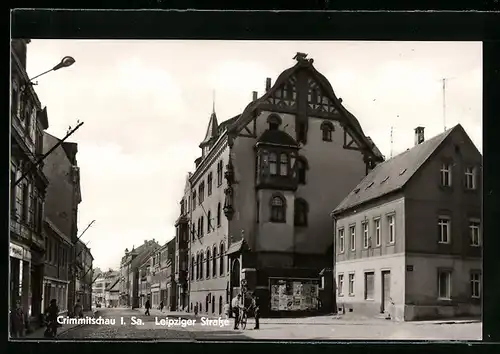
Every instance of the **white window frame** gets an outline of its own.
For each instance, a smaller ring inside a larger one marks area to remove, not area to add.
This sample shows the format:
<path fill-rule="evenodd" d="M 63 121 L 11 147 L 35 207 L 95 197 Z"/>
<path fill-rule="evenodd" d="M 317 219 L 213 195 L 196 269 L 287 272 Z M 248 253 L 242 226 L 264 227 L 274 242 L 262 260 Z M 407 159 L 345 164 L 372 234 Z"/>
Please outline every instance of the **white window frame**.
<path fill-rule="evenodd" d="M 344 296 L 343 290 L 345 278 L 344 280 L 344 274 L 342 273 L 338 275 L 337 292 L 339 297 L 340 297 Z"/>
<path fill-rule="evenodd" d="M 344 228 L 340 228 L 339 230 L 338 228 L 339 240 L 339 251 L 340 253 L 344 253 L 345 251 L 345 232 Z"/>
<path fill-rule="evenodd" d="M 387 215 L 388 226 L 387 224 L 388 232 L 389 235 L 388 240 L 389 244 L 394 244 L 395 242 L 395 214 L 389 214 L 391 215 Z"/>
<path fill-rule="evenodd" d="M 369 245 L 369 230 L 368 221 L 364 221 L 362 224 L 363 236 L 363 247 L 366 249 L 368 249 Z"/>
<path fill-rule="evenodd" d="M 375 296 L 375 272 L 373 271 L 365 271 L 364 274 L 364 300 L 370 301 L 374 300 Z M 368 295 L 368 286 L 367 288 L 368 282 L 367 283 L 368 277 L 368 275 L 372 275 L 373 277 L 373 283 L 372 292 L 370 298 Z"/>
<path fill-rule="evenodd" d="M 477 189 L 476 188 L 476 168 L 472 166 L 470 166 L 465 168 L 465 183 L 466 189 L 473 190 Z"/>
<path fill-rule="evenodd" d="M 480 247 L 481 245 L 481 224 L 479 219 L 470 219 L 469 222 L 470 241 L 471 241 L 470 245 L 474 247 Z M 477 242 L 474 241 L 476 241 L 474 235 L 475 237 L 475 230 L 477 233 Z"/>
<path fill-rule="evenodd" d="M 440 170 L 441 184 L 442 186 L 447 187 L 451 187 L 452 185 L 452 171 L 451 164 L 447 163 L 443 163 Z"/>
<path fill-rule="evenodd" d="M 350 247 L 351 251 L 355 251 L 356 249 L 356 243 L 355 245 L 356 237 L 356 229 L 355 225 L 351 225 L 350 227 L 349 225 L 350 243 Z"/>
<path fill-rule="evenodd" d="M 375 234 L 376 246 L 380 246 L 381 244 L 381 220 L 380 218 L 376 218 L 375 220 L 374 218 L 374 228 Z"/>
<path fill-rule="evenodd" d="M 442 215 L 438 217 L 439 235 L 439 240 L 438 242 L 442 244 L 450 244 L 451 238 L 451 218 L 448 216 Z M 446 241 L 443 237 L 443 226 L 445 226 L 445 224 L 447 228 L 446 237 Z"/>
<path fill-rule="evenodd" d="M 450 270 L 439 270 L 438 273 L 438 299 L 441 300 L 451 300 L 452 286 L 452 271 Z M 447 294 L 443 297 L 441 293 L 440 295 L 441 283 L 441 274 L 443 274 L 443 273 L 447 274 Z"/>
<path fill-rule="evenodd" d="M 355 294 L 355 273 L 349 273 L 348 278 L 348 292 L 349 296 L 354 296 Z"/>
<path fill-rule="evenodd" d="M 471 293 L 471 298 L 475 298 L 477 299 L 481 298 L 481 272 L 477 271 L 471 271 L 470 273 Z M 478 285 L 478 292 L 480 293 L 476 294 L 474 292 L 474 284 L 477 283 Z M 475 279 L 476 277 L 477 275 L 477 279 Z"/>

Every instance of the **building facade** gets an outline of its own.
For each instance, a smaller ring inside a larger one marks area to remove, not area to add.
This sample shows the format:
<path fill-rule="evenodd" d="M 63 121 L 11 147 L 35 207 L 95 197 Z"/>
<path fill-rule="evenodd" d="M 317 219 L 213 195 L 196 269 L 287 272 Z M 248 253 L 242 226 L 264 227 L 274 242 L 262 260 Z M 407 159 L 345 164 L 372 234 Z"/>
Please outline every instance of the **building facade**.
<path fill-rule="evenodd" d="M 462 127 L 459 125 L 425 142 L 422 126 L 416 129 L 416 146 L 377 166 L 337 207 L 333 213 L 336 226 L 336 258 L 335 271 L 337 283 L 337 306 L 368 315 L 385 314 L 397 320 L 413 320 L 460 316 L 479 315 L 481 311 L 481 174 L 482 157 Z"/>
<path fill-rule="evenodd" d="M 44 210 L 44 234 L 46 251 L 43 284 L 43 300 L 44 308 L 48 307 L 51 299 L 56 299 L 60 309 L 64 312 L 73 307 L 74 303 L 73 289 L 71 285 L 75 282 L 71 279 L 74 247 L 74 243 L 77 238 L 77 228 L 78 206 L 81 201 L 80 173 L 76 158 L 78 150 L 76 143 L 63 142 L 45 158 L 43 170 L 50 183 L 47 187 Z M 43 150 L 45 154 L 61 141 L 59 139 L 45 132 L 43 142 Z"/>
<path fill-rule="evenodd" d="M 17 303 L 23 308 L 28 320 L 36 322 L 43 311 L 42 301 L 45 245 L 42 234 L 43 224 L 43 211 L 46 189 L 49 182 L 43 172 L 41 163 L 37 168 L 33 165 L 43 153 L 43 131 L 48 128 L 48 122 L 46 109 L 42 107 L 26 72 L 27 46 L 29 40 L 16 39 L 11 41 L 11 89 L 10 93 L 11 113 L 11 150 L 10 173 L 10 258 L 9 266 L 10 284 L 9 295 L 11 308 L 15 307 Z M 27 176 L 17 184 L 22 176 Z"/>
<path fill-rule="evenodd" d="M 195 161 L 196 169 L 189 177 L 189 191 L 185 193 L 183 200 L 189 210 L 185 215 L 189 223 L 189 310 L 198 305 L 199 312 L 221 314 L 224 304 L 241 291 L 241 281 L 261 298 L 263 315 L 277 315 L 300 311 L 317 311 L 320 307 L 320 280 L 323 269 L 330 268 L 334 245 L 331 239 L 330 201 L 335 200 L 338 204 L 358 184 L 375 165 L 384 159 L 370 138 L 364 134 L 356 118 L 348 112 L 334 93 L 327 79 L 316 70 L 305 53 L 296 53 L 296 64 L 279 75 L 274 85 L 267 78 L 265 94 L 259 98 L 255 91 L 252 101 L 241 114 L 219 124 L 215 112 L 211 115 L 205 137 L 200 144 L 201 156 Z"/>
<path fill-rule="evenodd" d="M 175 224 L 176 229 L 174 262 L 175 268 L 174 277 L 174 281 L 176 285 L 176 294 L 175 296 L 177 303 L 174 309 L 179 311 L 188 310 L 189 302 L 189 285 L 188 281 L 189 277 L 189 234 L 190 230 L 189 221 L 189 208 L 187 200 L 183 198 L 180 203 L 180 215 Z M 184 195 L 189 195 L 190 188 L 189 175 L 186 182 L 185 192 Z"/>
<path fill-rule="evenodd" d="M 147 261 L 148 262 L 151 255 L 160 247 L 158 243 L 154 240 L 145 240 L 143 244 L 137 248 L 133 247 L 131 251 L 125 250 L 125 254 L 121 261 L 120 270 L 121 275 L 120 292 L 120 305 L 135 308 L 140 306 L 139 286 L 140 282 L 139 268 Z"/>
<path fill-rule="evenodd" d="M 93 257 L 89 248 L 80 240 L 77 240 L 75 247 L 76 256 L 75 258 L 74 277 L 75 291 L 74 295 L 75 303 L 79 300 L 84 312 L 92 310 L 92 287 L 94 279 L 93 266 Z"/>
<path fill-rule="evenodd" d="M 98 269 L 94 269 L 94 279 L 92 285 L 92 304 L 97 305 L 99 304 L 104 307 L 115 307 L 113 300 L 118 300 L 118 298 L 115 299 L 114 297 L 119 295 L 115 293 L 119 290 L 117 288 L 114 294 L 111 294 L 112 289 L 117 286 L 116 285 L 119 278 L 119 272 L 109 269 L 108 271 L 104 272 L 97 268 Z"/>

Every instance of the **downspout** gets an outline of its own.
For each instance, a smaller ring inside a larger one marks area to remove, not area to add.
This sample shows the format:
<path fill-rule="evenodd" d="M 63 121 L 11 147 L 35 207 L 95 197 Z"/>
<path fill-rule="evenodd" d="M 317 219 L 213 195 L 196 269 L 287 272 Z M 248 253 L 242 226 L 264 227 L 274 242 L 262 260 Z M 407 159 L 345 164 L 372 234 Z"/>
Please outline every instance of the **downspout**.
<path fill-rule="evenodd" d="M 333 285 L 333 298 L 332 305 L 334 306 L 333 313 L 337 315 L 337 308 L 338 310 L 337 301 L 337 294 L 336 273 L 336 244 L 337 238 L 336 227 L 337 219 L 333 212 L 330 215 L 332 219 L 333 235 L 333 265 L 332 269 Z"/>

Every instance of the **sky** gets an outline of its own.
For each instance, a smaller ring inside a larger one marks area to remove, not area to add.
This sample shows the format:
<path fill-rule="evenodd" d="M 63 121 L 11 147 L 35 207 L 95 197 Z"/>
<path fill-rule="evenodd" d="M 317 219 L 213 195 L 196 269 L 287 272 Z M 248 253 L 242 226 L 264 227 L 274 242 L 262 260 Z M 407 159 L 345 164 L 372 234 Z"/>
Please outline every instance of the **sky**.
<path fill-rule="evenodd" d="M 77 142 L 79 147 L 77 158 L 81 173 L 82 202 L 79 207 L 78 227 L 80 232 L 94 219 L 94 224 L 81 238 L 88 244 L 94 257 L 94 266 L 102 269 L 117 268 L 126 248 L 137 247 L 147 239 L 154 239 L 163 244 L 175 236 L 174 223 L 180 213 L 179 202 L 182 197 L 187 173 L 194 170 L 194 161 L 200 154 L 199 144 L 204 137 L 214 102 L 219 122 L 240 114 L 252 98 L 252 90 L 264 94 L 266 77 L 270 77 L 273 84 L 281 72 L 295 64 L 293 58 L 297 52 L 304 52 L 314 59 L 314 65 L 330 82 L 337 97 L 342 97 L 344 106 L 357 117 L 366 135 L 370 136 L 386 158 L 401 152 L 414 145 L 414 127 L 425 126 L 425 137 L 429 138 L 459 123 L 463 126 L 479 150 L 482 151 L 482 44 L 478 42 L 342 42 L 212 41 L 104 40 L 32 40 L 28 47 L 27 70 L 30 78 L 54 67 L 66 54 L 76 59 L 75 65 L 47 74 L 34 81 L 39 83 L 35 88 L 43 105 L 47 106 L 50 133 L 62 138 L 70 126 L 75 127 L 77 120 L 85 123 L 67 141 Z M 447 78 L 445 96 L 442 87 L 442 78 Z"/>

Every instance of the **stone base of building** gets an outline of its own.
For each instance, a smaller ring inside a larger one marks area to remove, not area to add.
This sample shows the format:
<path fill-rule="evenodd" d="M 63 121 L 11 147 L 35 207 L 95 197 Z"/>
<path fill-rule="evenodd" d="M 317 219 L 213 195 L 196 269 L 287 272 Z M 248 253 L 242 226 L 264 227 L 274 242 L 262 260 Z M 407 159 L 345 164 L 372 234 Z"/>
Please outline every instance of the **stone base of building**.
<path fill-rule="evenodd" d="M 447 306 L 441 305 L 428 306 L 410 305 L 405 305 L 405 321 L 428 320 L 443 319 L 464 318 L 475 317 L 479 318 L 481 315 L 481 306 L 477 304 L 460 303 Z"/>
<path fill-rule="evenodd" d="M 357 316 L 373 318 L 374 317 L 383 317 L 390 315 L 391 320 L 402 321 L 438 320 L 461 318 L 480 317 L 481 313 L 481 309 L 479 305 L 463 303 L 446 306 L 442 305 L 390 305 L 382 314 L 381 309 L 381 304 L 376 302 L 342 302 L 341 298 L 337 300 L 337 310 L 339 314 L 343 314 Z"/>
<path fill-rule="evenodd" d="M 226 304 L 226 291 L 216 290 L 218 291 L 199 291 L 190 293 L 190 297 L 189 312 L 194 312 L 194 308 L 197 303 L 198 305 L 198 313 L 207 315 L 212 316 L 219 316 L 223 315 L 224 307 L 225 302 Z"/>

